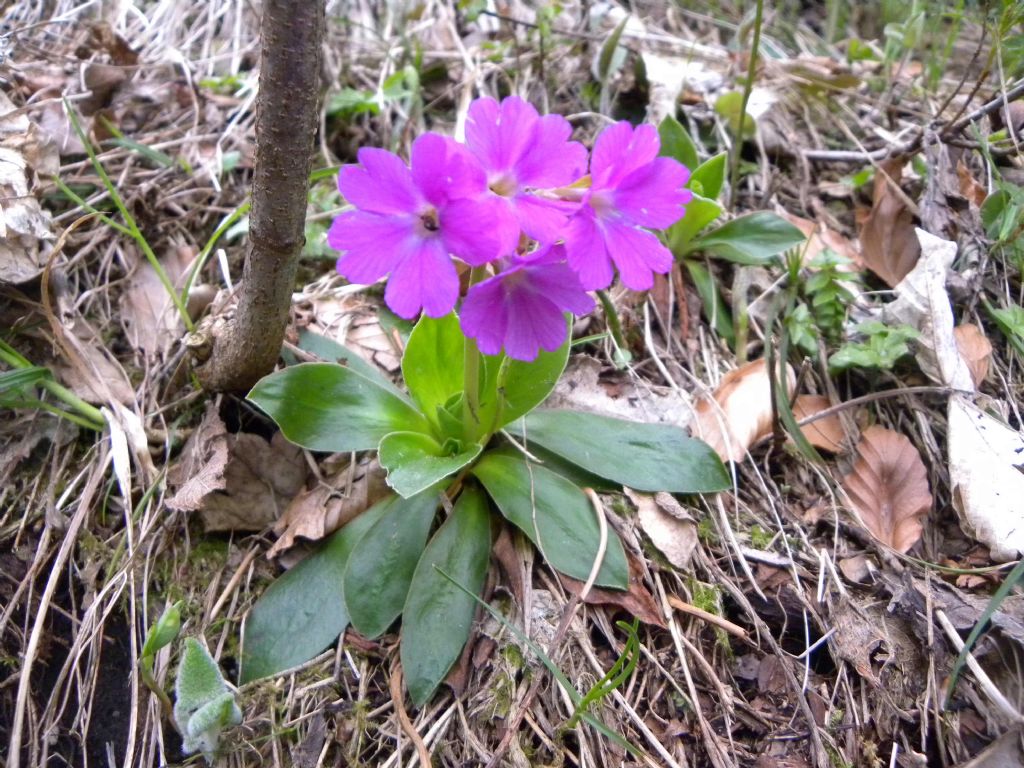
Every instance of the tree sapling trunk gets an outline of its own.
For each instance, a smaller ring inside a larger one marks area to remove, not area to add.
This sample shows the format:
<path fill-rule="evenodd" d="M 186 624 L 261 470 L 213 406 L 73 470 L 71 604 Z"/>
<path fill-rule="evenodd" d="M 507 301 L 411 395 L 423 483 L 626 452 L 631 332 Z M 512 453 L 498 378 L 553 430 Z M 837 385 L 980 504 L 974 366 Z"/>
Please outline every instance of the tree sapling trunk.
<path fill-rule="evenodd" d="M 261 27 L 262 48 L 256 121 L 256 146 L 249 242 L 238 303 L 233 316 L 204 324 L 188 342 L 197 358 L 196 372 L 203 387 L 211 391 L 244 392 L 273 368 L 278 359 L 288 319 L 298 257 L 304 242 L 304 228 L 315 132 L 318 124 L 319 81 L 325 21 L 325 0 L 264 0 Z"/>

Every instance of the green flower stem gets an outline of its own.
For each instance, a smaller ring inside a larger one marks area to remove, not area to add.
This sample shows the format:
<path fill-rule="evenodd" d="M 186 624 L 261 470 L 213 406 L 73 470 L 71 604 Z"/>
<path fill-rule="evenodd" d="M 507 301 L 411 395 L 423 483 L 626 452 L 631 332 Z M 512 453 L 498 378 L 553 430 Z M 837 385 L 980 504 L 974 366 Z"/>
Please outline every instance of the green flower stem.
<path fill-rule="evenodd" d="M 739 163 L 743 140 L 743 135 L 747 120 L 746 110 L 748 105 L 756 73 L 762 28 L 764 4 L 763 0 L 756 0 L 755 7 L 755 17 L 753 23 L 753 37 L 748 67 L 747 78 L 742 97 L 737 135 L 731 148 L 730 165 L 730 209 L 735 209 L 738 193 Z"/>
<path fill-rule="evenodd" d="M 620 318 L 612 300 L 607 290 L 598 290 L 596 293 L 601 303 L 611 335 L 615 344 L 619 350 L 625 352 L 627 348 L 623 334 Z"/>
<path fill-rule="evenodd" d="M 464 437 L 467 442 L 473 442 L 478 438 L 479 422 L 479 409 L 481 362 L 481 354 L 474 338 L 465 337 L 464 352 L 464 380 L 463 415 Z M 475 267 L 471 269 L 469 284 L 470 288 L 486 277 L 486 267 Z"/>

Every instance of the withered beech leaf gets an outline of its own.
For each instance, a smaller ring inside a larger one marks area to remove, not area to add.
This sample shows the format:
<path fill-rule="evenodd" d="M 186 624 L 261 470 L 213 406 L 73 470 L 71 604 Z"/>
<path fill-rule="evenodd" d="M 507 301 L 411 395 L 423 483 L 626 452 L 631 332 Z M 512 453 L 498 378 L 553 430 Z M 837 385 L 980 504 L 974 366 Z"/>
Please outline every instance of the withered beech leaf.
<path fill-rule="evenodd" d="M 923 530 L 923 517 L 931 510 L 932 501 L 925 467 L 918 451 L 904 435 L 877 425 L 865 429 L 857 446 L 858 457 L 851 471 L 843 480 L 843 486 L 852 507 L 874 538 L 901 553 L 907 552 L 921 537 Z"/>
<path fill-rule="evenodd" d="M 973 324 L 967 323 L 956 327 L 953 331 L 957 348 L 969 371 L 974 384 L 977 388 L 987 378 L 992 351 L 992 346 L 982 330 Z"/>
<path fill-rule="evenodd" d="M 877 275 L 891 287 L 895 287 L 915 266 L 920 254 L 920 245 L 915 233 L 913 216 L 902 197 L 893 189 L 893 184 L 899 185 L 906 158 L 893 158 L 881 163 L 875 175 L 872 208 L 860 228 L 861 257 L 865 266 Z"/>
<path fill-rule="evenodd" d="M 627 554 L 630 574 L 628 590 L 609 589 L 593 586 L 583 601 L 591 605 L 602 605 L 623 610 L 648 625 L 666 628 L 656 599 L 643 583 L 643 569 L 638 559 L 631 554 Z M 559 573 L 559 578 L 563 586 L 575 595 L 580 595 L 584 583 Z"/>
<path fill-rule="evenodd" d="M 845 433 L 839 415 L 834 413 L 816 420 L 807 424 L 801 425 L 800 429 L 805 438 L 815 447 L 833 453 L 841 453 Z M 805 394 L 797 396 L 793 404 L 793 413 L 797 422 L 815 415 L 824 411 L 832 406 L 827 396 Z"/>
<path fill-rule="evenodd" d="M 758 359 L 727 373 L 711 397 L 702 399 L 695 407 L 692 434 L 708 443 L 724 461 L 742 462 L 750 445 L 770 431 L 772 423 L 772 406 L 771 385 L 766 359 Z M 788 391 L 791 396 L 797 383 L 793 369 L 787 364 L 786 369 Z"/>

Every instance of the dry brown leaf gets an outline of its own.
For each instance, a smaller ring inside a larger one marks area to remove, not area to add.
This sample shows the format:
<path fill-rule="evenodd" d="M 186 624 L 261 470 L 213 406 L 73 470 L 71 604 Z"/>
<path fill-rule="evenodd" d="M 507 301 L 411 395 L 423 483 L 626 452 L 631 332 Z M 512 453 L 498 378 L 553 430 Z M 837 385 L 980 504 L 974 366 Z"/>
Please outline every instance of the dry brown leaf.
<path fill-rule="evenodd" d="M 803 254 L 803 264 L 808 264 L 818 257 L 824 250 L 828 249 L 849 260 L 855 265 L 860 264 L 860 255 L 856 245 L 847 238 L 830 228 L 823 222 L 816 222 L 793 214 L 778 206 L 777 213 L 799 229 L 807 239 Z"/>
<path fill-rule="evenodd" d="M 905 159 L 893 158 L 880 164 L 875 176 L 872 208 L 860 228 L 861 257 L 865 266 L 876 274 L 891 287 L 895 287 L 915 266 L 920 254 L 920 245 L 915 232 L 913 216 L 902 197 L 894 190 L 891 184 L 899 184 Z"/>
<path fill-rule="evenodd" d="M 750 445 L 771 430 L 772 418 L 772 403 L 770 379 L 765 359 L 759 359 L 727 373 L 711 398 L 702 399 L 695 408 L 692 433 L 709 444 L 724 461 L 742 462 Z M 794 370 L 786 364 L 788 392 L 791 396 L 797 384 Z"/>
<path fill-rule="evenodd" d="M 126 322 L 129 342 L 136 348 L 150 355 L 164 354 L 173 342 L 183 334 L 182 322 L 172 300 L 152 265 L 148 261 L 137 258 L 137 268 L 129 279 L 128 287 L 121 299 L 122 316 Z M 169 251 L 161 260 L 162 267 L 173 285 L 178 286 L 195 255 L 194 248 L 182 246 Z"/>
<path fill-rule="evenodd" d="M 845 434 L 842 424 L 838 414 L 832 414 L 800 427 L 802 434 L 814 447 L 834 453 L 838 453 L 842 451 Z M 805 394 L 797 396 L 793 404 L 793 413 L 797 422 L 815 415 L 831 407 L 830 400 L 826 396 Z"/>
<path fill-rule="evenodd" d="M 987 196 L 987 192 L 984 186 L 977 181 L 968 167 L 964 164 L 962 160 L 958 160 L 956 170 L 959 183 L 959 188 L 960 194 L 974 205 L 980 208 Z"/>
<path fill-rule="evenodd" d="M 291 499 L 302 490 L 308 469 L 300 448 L 291 444 L 278 432 L 270 441 L 251 433 L 228 434 L 215 408 L 211 403 L 198 428 L 186 443 L 181 456 L 169 472 L 168 483 L 176 491 L 166 504 L 172 509 L 199 512 L 206 531 L 261 530 L 278 518 Z"/>
<path fill-rule="evenodd" d="M 662 628 L 666 626 L 660 612 L 657 601 L 643 583 L 642 568 L 637 558 L 631 554 L 627 553 L 630 575 L 628 587 L 626 591 L 592 587 L 584 600 L 586 604 L 611 606 L 622 610 L 634 616 L 644 623 Z M 583 582 L 558 573 L 561 582 L 566 589 L 577 595 L 582 591 Z"/>
<path fill-rule="evenodd" d="M 853 508 L 875 539 L 902 553 L 907 552 L 921 537 L 923 530 L 922 518 L 930 511 L 932 503 L 925 466 L 918 451 L 905 435 L 876 425 L 865 430 L 857 446 L 858 458 L 851 471 L 843 480 L 843 486 Z"/>
<path fill-rule="evenodd" d="M 697 524 L 673 496 L 667 493 L 648 494 L 636 492 L 626 487 L 625 493 L 638 509 L 638 524 L 654 545 L 674 567 L 684 571 L 689 568 L 692 555 L 698 544 Z"/>
<path fill-rule="evenodd" d="M 976 388 L 987 378 L 992 351 L 992 346 L 982 330 L 973 324 L 967 323 L 956 327 L 953 331 L 957 348 L 968 369 Z"/>
<path fill-rule="evenodd" d="M 326 478 L 312 489 L 300 491 L 290 502 L 282 515 L 274 524 L 274 530 L 280 536 L 267 553 L 267 557 L 274 557 L 293 546 L 297 537 L 317 541 L 339 529 L 389 493 L 385 480 L 385 474 L 376 459 L 366 459 L 359 464 L 352 473 L 347 465 L 330 478 Z"/>

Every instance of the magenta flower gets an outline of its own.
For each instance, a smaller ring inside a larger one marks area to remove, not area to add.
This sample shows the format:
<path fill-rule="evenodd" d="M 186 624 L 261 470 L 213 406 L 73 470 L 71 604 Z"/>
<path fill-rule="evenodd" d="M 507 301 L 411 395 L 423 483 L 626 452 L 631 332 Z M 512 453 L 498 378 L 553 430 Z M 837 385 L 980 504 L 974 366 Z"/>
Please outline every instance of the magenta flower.
<path fill-rule="evenodd" d="M 568 218 L 577 208 L 575 204 L 530 194 L 534 190 L 553 188 L 571 184 L 586 172 L 587 149 L 580 143 L 569 141 L 572 130 L 567 120 L 559 115 L 540 116 L 531 104 L 515 96 L 504 99 L 500 105 L 492 98 L 478 98 L 470 105 L 466 123 L 466 145 L 486 171 L 489 188 L 504 200 L 526 234 L 541 243 L 552 243 L 560 237 Z"/>
<path fill-rule="evenodd" d="M 647 228 L 662 229 L 670 226 L 683 216 L 685 204 L 692 199 L 692 193 L 682 188 L 690 176 L 687 168 L 672 158 L 658 157 L 660 143 L 656 129 L 649 124 L 634 128 L 623 120 L 605 129 L 597 139 L 590 163 L 591 186 L 584 197 L 584 204 L 570 221 L 564 234 L 569 265 L 578 273 L 584 289 L 593 290 L 608 288 L 614 277 L 613 265 L 618 268 L 623 284 L 634 290 L 647 290 L 653 286 L 653 273 L 667 273 L 673 265 L 673 254 Z"/>
<path fill-rule="evenodd" d="M 414 318 L 422 310 L 431 317 L 440 317 L 453 310 L 459 294 L 459 280 L 450 255 L 476 267 L 513 251 L 518 240 L 519 227 L 502 202 L 487 193 L 486 175 L 472 156 L 460 144 L 434 133 L 425 133 L 413 143 L 409 168 L 396 155 L 380 149 L 366 148 L 358 150 L 359 165 L 346 165 L 339 173 L 338 186 L 344 198 L 358 209 L 341 214 L 332 224 L 327 237 L 330 246 L 342 252 L 336 269 L 351 282 L 369 284 L 391 274 L 385 292 L 386 303 L 399 317 Z"/>
<path fill-rule="evenodd" d="M 463 333 L 468 337 L 476 339 L 479 350 L 485 354 L 496 355 L 504 348 L 509 358 L 526 361 L 535 360 L 541 348 L 553 352 L 566 340 L 567 325 L 564 313 L 586 314 L 594 308 L 594 302 L 583 289 L 576 275 L 565 262 L 565 251 L 561 245 L 547 246 L 526 257 L 515 256 L 509 259 L 506 269 L 497 275 L 472 287 L 463 302 L 460 314 Z"/>

